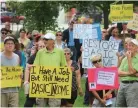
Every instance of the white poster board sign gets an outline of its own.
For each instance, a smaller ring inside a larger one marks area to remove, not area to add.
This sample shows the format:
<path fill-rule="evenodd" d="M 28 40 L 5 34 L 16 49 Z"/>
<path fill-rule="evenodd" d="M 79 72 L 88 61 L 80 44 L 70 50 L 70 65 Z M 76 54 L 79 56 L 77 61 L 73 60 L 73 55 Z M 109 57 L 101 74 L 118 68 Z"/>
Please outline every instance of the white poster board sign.
<path fill-rule="evenodd" d="M 101 31 L 100 24 L 98 23 L 94 24 L 74 24 L 73 27 L 73 37 L 76 39 L 85 39 L 83 38 L 96 39 L 101 40 Z"/>
<path fill-rule="evenodd" d="M 118 60 L 116 54 L 116 52 L 118 52 L 119 43 L 114 41 L 101 41 L 90 39 L 83 39 L 83 44 L 82 59 L 82 67 L 85 68 L 90 68 L 94 67 L 90 60 L 90 58 L 91 56 L 96 54 L 100 54 L 102 55 L 102 59 L 103 65 L 107 67 L 112 66 L 117 66 L 117 62 Z"/>
<path fill-rule="evenodd" d="M 99 71 L 98 73 L 97 80 L 97 84 L 105 85 L 110 86 L 114 86 L 114 85 L 115 81 L 114 83 L 115 79 L 115 73 L 111 72 L 109 72 Z"/>

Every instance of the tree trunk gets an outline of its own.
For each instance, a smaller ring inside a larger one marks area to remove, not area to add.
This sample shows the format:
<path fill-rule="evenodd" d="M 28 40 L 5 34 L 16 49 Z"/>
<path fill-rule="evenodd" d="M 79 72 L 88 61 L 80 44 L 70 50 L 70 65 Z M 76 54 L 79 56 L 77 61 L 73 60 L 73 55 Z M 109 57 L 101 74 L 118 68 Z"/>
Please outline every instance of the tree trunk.
<path fill-rule="evenodd" d="M 104 16 L 104 29 L 107 29 L 109 24 L 109 18 L 108 20 L 109 12 L 108 8 L 104 8 L 103 10 Z"/>

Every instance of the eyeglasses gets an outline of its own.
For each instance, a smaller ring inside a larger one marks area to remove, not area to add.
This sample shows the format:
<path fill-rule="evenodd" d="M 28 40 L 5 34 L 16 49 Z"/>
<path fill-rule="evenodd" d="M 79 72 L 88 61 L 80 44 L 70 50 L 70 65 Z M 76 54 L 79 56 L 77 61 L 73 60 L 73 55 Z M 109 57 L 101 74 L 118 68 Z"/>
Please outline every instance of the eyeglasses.
<path fill-rule="evenodd" d="M 70 53 L 63 53 L 66 55 L 70 55 Z"/>
<path fill-rule="evenodd" d="M 3 35 L 7 35 L 7 33 L 6 32 L 2 32 Z"/>
<path fill-rule="evenodd" d="M 14 43 L 6 43 L 6 45 L 14 45 Z"/>
<path fill-rule="evenodd" d="M 56 34 L 56 36 L 62 36 L 62 34 Z"/>
<path fill-rule="evenodd" d="M 100 59 L 96 61 L 91 62 L 94 64 L 99 63 L 97 62 L 101 62 L 101 59 Z"/>

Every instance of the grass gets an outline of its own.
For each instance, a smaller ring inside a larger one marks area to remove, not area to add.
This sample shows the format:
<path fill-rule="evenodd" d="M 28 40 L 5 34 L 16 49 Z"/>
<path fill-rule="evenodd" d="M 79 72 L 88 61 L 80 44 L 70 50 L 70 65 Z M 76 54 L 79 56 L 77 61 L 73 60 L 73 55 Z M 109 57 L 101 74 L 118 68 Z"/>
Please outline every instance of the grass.
<path fill-rule="evenodd" d="M 19 94 L 19 106 L 22 107 L 23 107 L 26 99 L 24 92 L 23 86 L 21 89 L 20 87 Z M 75 102 L 74 107 L 88 107 L 83 104 L 84 96 L 82 96 L 82 97 L 78 95 L 78 96 Z M 85 93 L 85 78 L 82 78 L 81 81 L 82 88 L 84 93 Z"/>

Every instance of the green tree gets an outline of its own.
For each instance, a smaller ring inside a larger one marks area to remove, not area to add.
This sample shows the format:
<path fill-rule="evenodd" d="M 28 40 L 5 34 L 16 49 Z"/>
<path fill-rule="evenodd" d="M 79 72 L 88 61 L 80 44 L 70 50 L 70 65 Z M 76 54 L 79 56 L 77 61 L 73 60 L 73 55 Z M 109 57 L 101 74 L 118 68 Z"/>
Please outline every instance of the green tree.
<path fill-rule="evenodd" d="M 52 1 L 27 1 L 23 2 L 13 2 L 9 4 L 15 4 L 11 6 L 16 7 L 16 11 L 17 15 L 21 15 L 21 14 L 25 16 L 26 18 L 25 23 L 24 21 L 24 25 L 27 29 L 31 30 L 36 29 L 43 32 L 44 34 L 46 31 L 47 30 L 56 30 L 54 29 L 58 26 L 57 25 L 56 19 L 59 13 L 59 7 L 58 2 Z M 19 8 L 17 5 L 17 7 L 14 5 L 19 4 L 20 4 Z"/>
<path fill-rule="evenodd" d="M 68 2 L 70 1 L 60 2 L 60 4 L 66 9 L 64 10 L 68 10 L 73 7 L 78 9 L 81 13 L 85 13 L 89 14 L 89 13 L 88 11 L 94 7 L 101 9 L 98 11 L 102 11 L 104 16 L 104 28 L 107 29 L 109 24 L 109 20 L 108 18 L 110 11 L 110 5 L 113 4 L 123 4 L 121 3 L 126 4 L 134 4 L 134 6 L 138 6 L 138 1 L 123 1 L 122 3 L 122 0 L 117 0 L 113 1 L 76 1 Z"/>

